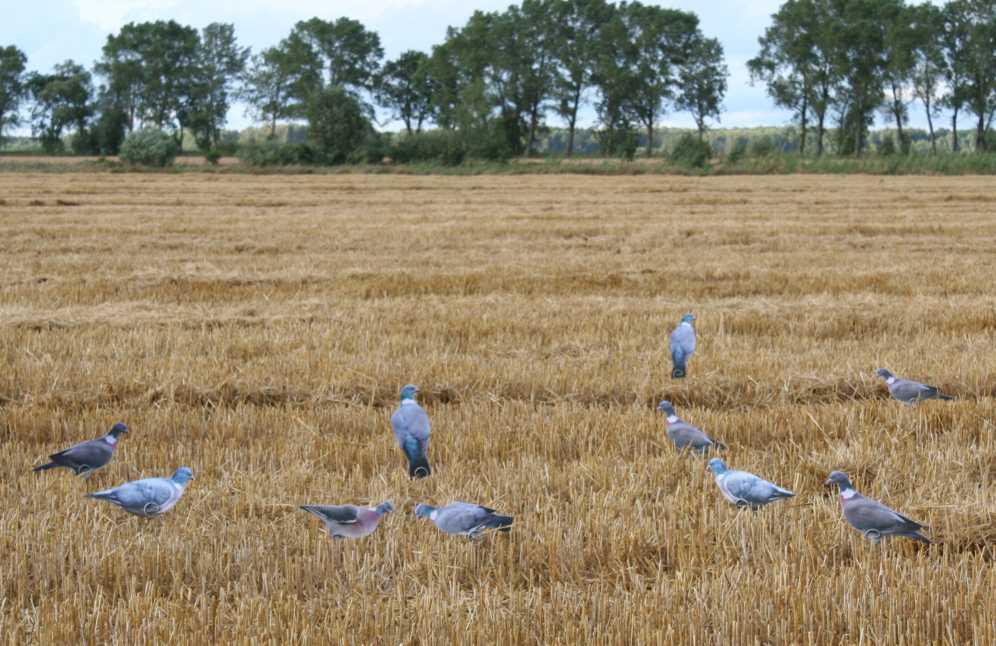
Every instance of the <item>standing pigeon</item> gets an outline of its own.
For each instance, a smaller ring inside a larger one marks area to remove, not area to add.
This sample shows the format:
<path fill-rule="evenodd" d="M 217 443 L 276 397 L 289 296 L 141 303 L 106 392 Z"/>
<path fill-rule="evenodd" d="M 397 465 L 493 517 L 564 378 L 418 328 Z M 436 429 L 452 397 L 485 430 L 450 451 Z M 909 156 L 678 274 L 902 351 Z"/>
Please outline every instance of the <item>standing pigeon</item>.
<path fill-rule="evenodd" d="M 416 504 L 415 513 L 416 517 L 423 518 L 428 518 L 443 532 L 448 534 L 465 535 L 474 540 L 486 529 L 495 529 L 499 531 L 509 532 L 514 519 L 509 516 L 496 515 L 495 510 L 478 505 L 464 502 L 450 502 L 446 506 L 439 508 L 424 504 Z"/>
<path fill-rule="evenodd" d="M 867 538 L 876 542 L 886 536 L 902 536 L 928 544 L 933 542 L 918 531 L 926 527 L 874 500 L 865 497 L 855 491 L 846 473 L 839 471 L 832 471 L 824 484 L 828 486 L 837 485 L 840 490 L 840 498 L 844 516 L 848 522 Z"/>
<path fill-rule="evenodd" d="M 89 494 L 88 497 L 104 500 L 118 506 L 132 514 L 144 517 L 158 516 L 170 510 L 180 499 L 188 482 L 194 478 L 189 467 L 179 467 L 170 478 L 156 477 L 129 482 L 111 489 Z"/>
<path fill-rule="evenodd" d="M 686 313 L 678 325 L 672 332 L 670 336 L 670 349 L 673 365 L 672 378 L 678 379 L 686 377 L 687 362 L 695 352 L 696 346 L 696 336 L 693 324 L 695 317 L 692 313 Z"/>
<path fill-rule="evenodd" d="M 391 418 L 391 424 L 397 440 L 409 463 L 409 474 L 411 478 L 424 478 L 432 473 L 426 456 L 430 433 L 430 424 L 428 416 L 415 400 L 418 390 L 417 386 L 409 384 L 403 387 L 400 393 L 400 405 Z"/>
<path fill-rule="evenodd" d="M 726 464 L 720 458 L 712 458 L 708 463 L 708 468 L 714 473 L 716 483 L 725 498 L 739 507 L 749 507 L 754 510 L 774 501 L 795 496 L 793 492 L 778 486 L 751 473 L 737 470 L 729 470 Z"/>
<path fill-rule="evenodd" d="M 77 475 L 88 476 L 98 469 L 106 465 L 112 458 L 120 435 L 128 432 L 128 427 L 124 424 L 119 422 L 114 425 L 104 437 L 86 441 L 77 444 L 65 450 L 50 455 L 50 462 L 33 468 L 34 473 L 58 467 L 65 467 L 70 469 Z"/>
<path fill-rule="evenodd" d="M 725 445 L 711 439 L 699 429 L 687 423 L 677 416 L 671 402 L 663 399 L 656 409 L 666 415 L 667 427 L 666 431 L 668 436 L 679 451 L 688 448 L 693 451 L 703 454 L 711 448 L 726 449 Z"/>
<path fill-rule="evenodd" d="M 940 393 L 936 387 L 909 380 L 897 378 L 888 370 L 880 368 L 875 373 L 885 381 L 892 397 L 906 405 L 911 405 L 917 401 L 929 399 L 954 400 L 953 397 Z"/>
<path fill-rule="evenodd" d="M 390 501 L 385 501 L 375 508 L 365 507 L 359 507 L 352 505 L 331 506 L 321 505 L 303 505 L 302 509 L 320 518 L 324 523 L 330 535 L 336 539 L 365 537 L 376 530 L 382 517 L 395 509 Z"/>

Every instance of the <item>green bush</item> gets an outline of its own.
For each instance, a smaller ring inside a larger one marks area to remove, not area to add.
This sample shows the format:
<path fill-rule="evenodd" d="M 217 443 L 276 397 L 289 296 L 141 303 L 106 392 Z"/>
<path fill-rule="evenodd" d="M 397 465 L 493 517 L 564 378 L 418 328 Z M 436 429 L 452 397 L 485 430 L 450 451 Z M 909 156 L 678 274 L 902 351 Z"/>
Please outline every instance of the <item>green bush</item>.
<path fill-rule="evenodd" d="M 750 155 L 753 157 L 766 157 L 774 155 L 777 151 L 777 147 L 773 138 L 769 136 L 763 136 L 752 141 L 750 145 Z"/>
<path fill-rule="evenodd" d="M 333 164 L 342 164 L 354 158 L 355 151 L 363 145 L 372 131 L 371 123 L 364 114 L 363 108 L 357 100 L 340 87 L 330 87 L 316 94 L 308 104 L 309 139 L 314 149 L 324 163 Z"/>
<path fill-rule="evenodd" d="M 670 154 L 670 159 L 676 163 L 696 168 L 704 168 L 711 156 L 712 151 L 711 147 L 708 143 L 701 140 L 696 135 L 689 133 L 684 133 L 676 143 Z"/>
<path fill-rule="evenodd" d="M 251 141 L 240 146 L 237 154 L 241 162 L 256 167 L 301 165 L 311 165 L 317 163 L 318 155 L 310 144 L 303 143 L 285 144 L 272 140 L 266 140 L 261 142 Z"/>
<path fill-rule="evenodd" d="M 179 150 L 177 143 L 169 134 L 156 129 L 146 128 L 132 132 L 126 137 L 120 148 L 119 155 L 122 160 L 131 164 L 145 166 L 164 167 L 172 165 Z"/>
<path fill-rule="evenodd" d="M 738 137 L 735 141 L 734 145 L 727 158 L 729 163 L 737 163 L 746 157 L 748 149 L 749 141 L 746 137 Z"/>
<path fill-rule="evenodd" d="M 222 157 L 222 153 L 219 149 L 215 148 L 211 148 L 204 152 L 205 160 L 211 165 L 217 165 Z"/>
<path fill-rule="evenodd" d="M 464 160 L 467 154 L 466 146 L 459 134 L 451 130 L 434 130 L 397 137 L 393 144 L 388 155 L 396 162 L 405 164 L 430 162 L 453 166 L 461 164 Z"/>
<path fill-rule="evenodd" d="M 893 136 L 889 134 L 882 139 L 878 146 L 878 152 L 881 156 L 886 157 L 892 156 L 896 154 L 897 150 Z"/>

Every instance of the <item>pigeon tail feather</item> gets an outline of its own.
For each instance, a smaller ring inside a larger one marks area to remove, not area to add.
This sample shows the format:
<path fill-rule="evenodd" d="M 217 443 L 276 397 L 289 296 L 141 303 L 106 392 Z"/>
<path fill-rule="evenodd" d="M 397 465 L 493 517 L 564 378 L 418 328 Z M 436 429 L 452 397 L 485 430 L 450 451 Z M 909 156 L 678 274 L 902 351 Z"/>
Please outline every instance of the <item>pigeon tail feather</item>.
<path fill-rule="evenodd" d="M 418 440 L 409 436 L 404 442 L 402 447 L 409 463 L 409 474 L 411 478 L 423 478 L 431 475 L 431 468 Z"/>
<path fill-rule="evenodd" d="M 62 466 L 54 462 L 49 462 L 49 463 L 37 466 L 33 468 L 33 472 L 39 472 Z"/>
<path fill-rule="evenodd" d="M 488 528 L 492 528 L 501 531 L 506 532 L 510 531 L 514 519 L 510 516 L 493 515 L 484 522 L 483 525 Z"/>

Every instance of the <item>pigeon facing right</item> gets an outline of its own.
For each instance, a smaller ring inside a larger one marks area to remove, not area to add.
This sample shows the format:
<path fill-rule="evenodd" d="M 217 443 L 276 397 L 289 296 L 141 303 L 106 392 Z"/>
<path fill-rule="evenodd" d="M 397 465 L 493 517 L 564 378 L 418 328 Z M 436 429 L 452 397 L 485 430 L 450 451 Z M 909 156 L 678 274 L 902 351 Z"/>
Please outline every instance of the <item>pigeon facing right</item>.
<path fill-rule="evenodd" d="M 855 491 L 846 473 L 839 471 L 832 471 L 824 484 L 828 486 L 835 485 L 840 488 L 840 500 L 844 515 L 847 521 L 867 538 L 875 542 L 886 536 L 902 536 L 928 544 L 933 542 L 919 532 L 926 527 L 874 500 L 865 497 Z"/>
<path fill-rule="evenodd" d="M 493 509 L 474 504 L 458 501 L 449 503 L 445 506 L 438 508 L 424 504 L 416 504 L 415 513 L 416 517 L 430 519 L 443 533 L 458 535 L 465 535 L 472 539 L 476 538 L 483 532 L 490 529 L 506 532 L 510 531 L 513 521 L 513 517 L 497 515 Z"/>
<path fill-rule="evenodd" d="M 187 467 L 179 467 L 170 478 L 159 477 L 143 479 L 126 483 L 114 488 L 89 494 L 88 497 L 106 501 L 119 507 L 129 513 L 143 517 L 159 516 L 173 508 L 182 496 L 189 481 L 193 479 L 192 471 Z"/>
<path fill-rule="evenodd" d="M 714 473 L 716 483 L 725 498 L 739 507 L 749 507 L 754 510 L 777 500 L 793 497 L 794 493 L 748 472 L 728 469 L 727 465 L 720 458 L 712 458 L 708 463 L 708 468 Z"/>
<path fill-rule="evenodd" d="M 37 472 L 59 467 L 70 468 L 76 475 L 86 477 L 110 462 L 121 435 L 128 433 L 128 427 L 123 423 L 118 422 L 114 425 L 104 437 L 78 443 L 69 448 L 49 456 L 50 462 L 36 467 L 32 471 Z"/>
<path fill-rule="evenodd" d="M 666 433 L 676 448 L 680 451 L 687 448 L 700 454 L 705 453 L 712 448 L 725 449 L 725 445 L 711 439 L 699 429 L 689 424 L 677 416 L 673 406 L 670 401 L 664 400 L 659 403 L 657 410 L 665 414 L 667 426 Z"/>
<path fill-rule="evenodd" d="M 331 506 L 321 505 L 302 505 L 301 509 L 313 514 L 323 521 L 330 535 L 335 539 L 352 538 L 360 538 L 368 535 L 375 531 L 384 515 L 394 510 L 393 504 L 389 501 L 385 501 L 375 508 L 365 507 L 359 507 L 352 505 Z"/>
<path fill-rule="evenodd" d="M 396 438 L 408 461 L 410 477 L 414 479 L 428 477 L 432 472 L 426 455 L 431 429 L 429 419 L 426 413 L 416 401 L 418 390 L 417 386 L 409 384 L 403 387 L 400 393 L 400 405 L 391 418 L 391 425 Z"/>
<path fill-rule="evenodd" d="M 878 376 L 884 379 L 893 398 L 908 406 L 918 401 L 930 399 L 953 400 L 954 397 L 940 393 L 936 387 L 909 380 L 897 378 L 888 370 L 881 368 L 876 371 Z"/>
<path fill-rule="evenodd" d="M 670 350 L 673 364 L 672 375 L 674 379 L 684 378 L 687 373 L 687 362 L 695 352 L 696 346 L 696 334 L 692 324 L 695 320 L 695 315 L 686 312 L 678 325 L 672 332 L 670 336 Z"/>

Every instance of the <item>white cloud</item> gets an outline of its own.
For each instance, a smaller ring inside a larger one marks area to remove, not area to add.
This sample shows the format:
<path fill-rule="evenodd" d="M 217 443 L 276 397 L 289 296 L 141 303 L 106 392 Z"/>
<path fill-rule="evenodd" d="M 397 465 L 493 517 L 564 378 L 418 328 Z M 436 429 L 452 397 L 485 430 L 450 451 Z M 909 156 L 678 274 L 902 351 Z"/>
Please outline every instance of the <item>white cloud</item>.
<path fill-rule="evenodd" d="M 82 22 L 91 24 L 109 32 L 115 31 L 122 25 L 132 20 L 148 17 L 157 13 L 172 10 L 179 4 L 179 0 L 74 0 Z"/>

